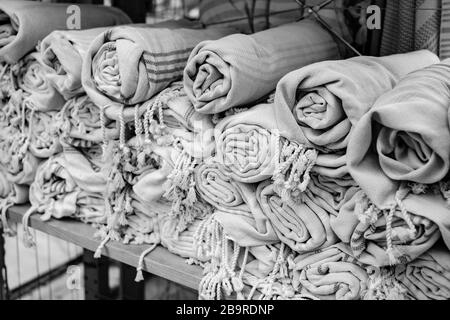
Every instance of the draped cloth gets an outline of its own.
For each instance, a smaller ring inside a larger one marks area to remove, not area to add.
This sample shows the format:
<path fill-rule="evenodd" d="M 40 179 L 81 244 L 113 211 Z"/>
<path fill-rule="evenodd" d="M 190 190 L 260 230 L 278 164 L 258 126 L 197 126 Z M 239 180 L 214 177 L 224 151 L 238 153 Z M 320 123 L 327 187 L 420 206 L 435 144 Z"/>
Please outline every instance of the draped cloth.
<path fill-rule="evenodd" d="M 320 299 L 335 300 L 358 300 L 365 296 L 368 286 L 368 277 L 367 272 L 363 266 L 352 255 L 347 245 L 340 243 L 335 245 L 309 253 L 297 256 L 292 263 L 291 268 L 293 271 L 293 286 L 299 292 L 307 292 Z"/>
<path fill-rule="evenodd" d="M 360 121 L 356 126 L 350 140 L 347 152 L 347 160 L 351 175 L 379 209 L 387 209 L 399 202 L 395 197 L 397 191 L 404 180 L 420 184 L 432 184 L 441 181 L 448 173 L 450 162 L 450 131 L 447 117 L 449 109 L 448 100 L 450 96 L 449 82 L 450 68 L 447 60 L 439 64 L 434 65 L 412 73 L 402 79 L 394 89 L 379 98 L 370 111 Z M 435 198 L 434 207 L 442 205 L 433 211 L 422 206 L 415 208 L 416 214 L 426 217 L 438 225 L 446 243 L 450 248 L 449 226 L 449 210 L 441 196 L 431 194 L 425 197 Z"/>
<path fill-rule="evenodd" d="M 40 3 L 28 1 L 2 1 L 0 4 L 0 60 L 13 64 L 17 62 L 25 55 L 34 49 L 38 42 L 54 30 L 65 30 L 69 28 L 68 21 L 71 16 L 68 13 L 69 4 L 61 3 Z M 86 29 L 104 26 L 108 26 L 131 23 L 129 17 L 118 8 L 92 5 L 82 4 L 76 4 L 80 11 L 79 16 L 81 29 Z"/>
<path fill-rule="evenodd" d="M 113 28 L 99 35 L 90 45 L 82 69 L 82 83 L 86 92 L 95 104 L 104 109 L 109 118 L 116 119 L 122 104 L 133 105 L 146 101 L 164 89 L 172 82 L 181 79 L 183 70 L 190 52 L 198 43 L 204 40 L 220 38 L 234 31 L 227 29 L 169 29 L 164 27 L 158 28 L 138 26 L 123 26 Z M 126 118 L 133 114 L 133 109 L 126 108 Z"/>
<path fill-rule="evenodd" d="M 339 55 L 337 46 L 333 39 L 317 22 L 309 20 L 298 22 L 263 31 L 250 35 L 235 34 L 215 41 L 205 41 L 196 46 L 192 52 L 184 72 L 184 83 L 187 95 L 199 112 L 212 114 L 224 111 L 232 107 L 242 106 L 253 102 L 272 92 L 279 79 L 288 72 L 314 62 L 330 59 L 336 59 Z"/>
<path fill-rule="evenodd" d="M 407 288 L 409 294 L 413 299 L 422 300 L 446 300 L 450 299 L 450 255 L 447 249 L 440 246 L 436 246 L 413 261 L 405 265 L 399 265 L 395 267 L 395 278 Z"/>

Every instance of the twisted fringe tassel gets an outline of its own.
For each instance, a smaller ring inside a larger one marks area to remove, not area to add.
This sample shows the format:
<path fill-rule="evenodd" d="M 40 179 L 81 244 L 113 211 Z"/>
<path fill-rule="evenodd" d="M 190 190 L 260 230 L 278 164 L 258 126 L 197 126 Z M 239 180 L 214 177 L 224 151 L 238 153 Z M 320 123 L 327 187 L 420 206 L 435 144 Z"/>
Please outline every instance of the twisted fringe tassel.
<path fill-rule="evenodd" d="M 270 300 L 273 296 L 273 285 L 278 275 L 282 277 L 285 276 L 283 270 L 282 266 L 286 261 L 284 256 L 285 244 L 281 243 L 280 249 L 273 269 L 269 275 L 266 278 L 258 280 L 252 288 L 246 300 L 251 300 L 255 293 L 260 286 L 262 292 L 258 300 Z"/>
<path fill-rule="evenodd" d="M 101 257 L 102 250 L 109 241 L 111 237 L 110 236 L 109 232 L 104 239 L 101 242 L 97 248 L 94 254 L 94 258 L 97 259 Z"/>
<path fill-rule="evenodd" d="M 11 195 L 8 195 L 8 197 L 4 199 L 0 199 L 1 215 L 1 223 L 3 228 L 3 232 L 5 236 L 12 237 L 16 235 L 16 234 L 9 225 L 7 218 L 7 213 L 8 209 L 12 207 L 14 203 L 11 199 Z"/>
<path fill-rule="evenodd" d="M 317 158 L 318 152 L 312 149 L 307 150 L 303 145 L 298 145 L 287 140 L 286 139 L 282 147 L 281 145 L 281 138 L 277 132 L 275 135 L 276 142 L 274 158 L 275 164 L 275 170 L 272 179 L 276 188 L 275 189 L 283 201 L 286 201 L 292 199 L 297 202 L 300 199 L 301 195 L 306 189 L 310 181 L 310 172 L 315 164 Z"/>
<path fill-rule="evenodd" d="M 158 244 L 156 243 L 154 244 L 153 244 L 148 248 L 144 251 L 142 252 L 139 258 L 137 269 L 136 268 L 137 271 L 135 279 L 135 282 L 139 282 L 143 280 L 144 280 L 143 274 L 144 260 L 145 256 L 149 254 L 151 252 L 156 248 Z"/>
<path fill-rule="evenodd" d="M 107 148 L 108 144 L 106 130 L 106 121 L 105 108 L 100 108 L 100 122 L 102 137 L 102 158 L 104 162 L 106 160 Z"/>
<path fill-rule="evenodd" d="M 35 243 L 34 238 L 30 231 L 29 222 L 31 215 L 37 212 L 37 207 L 35 206 L 31 206 L 23 216 L 22 219 L 22 225 L 24 234 L 23 237 L 23 242 L 25 247 L 28 248 L 35 246 Z"/>

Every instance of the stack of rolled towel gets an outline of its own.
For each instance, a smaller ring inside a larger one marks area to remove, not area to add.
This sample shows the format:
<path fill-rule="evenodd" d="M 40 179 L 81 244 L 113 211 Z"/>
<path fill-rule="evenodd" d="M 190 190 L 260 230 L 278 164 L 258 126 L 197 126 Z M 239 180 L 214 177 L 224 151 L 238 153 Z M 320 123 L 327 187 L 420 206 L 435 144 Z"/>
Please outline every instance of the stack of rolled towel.
<path fill-rule="evenodd" d="M 40 19 L 30 19 L 31 12 L 66 15 L 60 4 L 1 2 L 0 66 L 0 203 L 3 229 L 10 234 L 6 211 L 15 204 L 32 203 L 23 220 L 25 243 L 32 246 L 34 240 L 27 226 L 31 214 L 40 214 L 42 219 L 74 218 L 96 227 L 99 244 L 94 257 L 99 257 L 110 240 L 145 245 L 137 267 L 136 281 L 143 280 L 144 257 L 159 245 L 203 268 L 204 274 L 199 286 L 200 299 L 221 299 L 231 296 L 241 299 L 450 299 L 450 187 L 447 178 L 450 167 L 450 126 L 449 97 L 450 61 L 442 61 L 428 50 L 384 57 L 357 57 L 343 60 L 334 38 L 315 21 L 307 19 L 246 35 L 231 28 L 201 28 L 193 22 L 176 21 L 153 25 L 133 25 L 124 14 L 114 9 L 80 5 L 87 14 L 81 30 L 66 30 L 65 24 L 40 26 Z M 102 9 L 101 20 L 95 14 Z"/>

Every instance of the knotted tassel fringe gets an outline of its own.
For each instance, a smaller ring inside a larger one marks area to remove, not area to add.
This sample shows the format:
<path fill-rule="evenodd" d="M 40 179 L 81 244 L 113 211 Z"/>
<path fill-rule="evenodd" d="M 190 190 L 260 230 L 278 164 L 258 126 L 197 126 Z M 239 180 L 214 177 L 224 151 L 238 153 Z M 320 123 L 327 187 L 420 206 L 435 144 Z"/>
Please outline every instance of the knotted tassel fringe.
<path fill-rule="evenodd" d="M 28 248 L 35 246 L 35 241 L 33 236 L 30 231 L 29 222 L 31 215 L 37 212 L 37 207 L 33 206 L 31 206 L 22 217 L 22 223 L 24 235 L 23 236 L 23 242 L 25 247 Z"/>
<path fill-rule="evenodd" d="M 279 195 L 283 201 L 291 200 L 299 201 L 303 192 L 305 191 L 310 181 L 310 172 L 315 164 L 317 158 L 318 152 L 312 149 L 307 149 L 302 145 L 298 145 L 285 139 L 283 146 L 281 146 L 281 137 L 277 134 L 274 139 L 276 139 L 274 159 L 275 163 L 275 170 L 272 179 L 274 182 L 275 190 Z"/>
<path fill-rule="evenodd" d="M 135 282 L 139 282 L 144 280 L 143 274 L 144 260 L 145 256 L 149 254 L 151 252 L 156 248 L 158 244 L 156 243 L 154 244 L 153 244 L 148 248 L 144 251 L 142 252 L 139 258 L 138 265 L 136 269 L 137 271 L 135 279 Z"/>

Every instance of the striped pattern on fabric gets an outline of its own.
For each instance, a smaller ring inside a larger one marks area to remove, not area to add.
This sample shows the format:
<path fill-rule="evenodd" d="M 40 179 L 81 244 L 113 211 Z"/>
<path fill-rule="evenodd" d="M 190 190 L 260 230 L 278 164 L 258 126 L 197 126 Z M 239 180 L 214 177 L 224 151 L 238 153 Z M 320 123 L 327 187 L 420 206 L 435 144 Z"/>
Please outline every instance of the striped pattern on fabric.
<path fill-rule="evenodd" d="M 386 8 L 380 54 L 383 56 L 398 53 L 403 53 L 423 49 L 427 49 L 438 55 L 439 51 L 439 38 L 441 27 L 441 0 L 400 0 L 396 1 L 387 1 Z"/>
<path fill-rule="evenodd" d="M 442 60 L 445 59 L 450 58 L 450 0 L 442 0 L 441 14 L 440 37 L 440 42 L 439 55 Z"/>
<path fill-rule="evenodd" d="M 194 47 L 189 47 L 189 48 L 162 53 L 145 51 L 143 54 L 143 58 L 146 69 L 149 82 L 154 84 L 172 82 L 178 80 L 182 77 L 184 68 L 190 54 Z"/>

